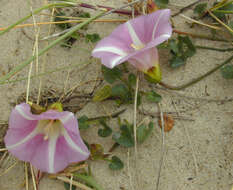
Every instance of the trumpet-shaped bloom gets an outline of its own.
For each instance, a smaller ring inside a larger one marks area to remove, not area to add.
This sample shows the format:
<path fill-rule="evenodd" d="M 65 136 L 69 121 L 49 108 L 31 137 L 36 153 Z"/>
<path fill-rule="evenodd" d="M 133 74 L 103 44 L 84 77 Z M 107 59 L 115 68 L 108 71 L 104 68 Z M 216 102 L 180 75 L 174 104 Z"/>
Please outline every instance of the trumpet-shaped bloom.
<path fill-rule="evenodd" d="M 141 71 L 147 74 L 152 71 L 153 72 L 153 68 L 158 68 L 158 55 L 156 46 L 167 40 L 172 35 L 172 29 L 171 25 L 169 21 L 170 17 L 170 9 L 163 9 L 148 15 L 138 17 L 118 26 L 112 33 L 110 36 L 106 37 L 100 41 L 94 49 L 92 53 L 93 57 L 101 58 L 102 64 L 109 68 L 112 68 L 128 60 L 134 66 Z"/>
<path fill-rule="evenodd" d="M 4 139 L 6 147 L 12 154 L 21 160 L 30 162 L 33 165 L 39 170 L 50 173 L 56 173 L 64 169 L 69 163 L 82 161 L 87 159 L 90 153 L 81 138 L 79 132 L 77 119 L 75 117 L 73 113 L 67 111 L 59 112 L 52 109 L 37 115 L 31 113 L 31 108 L 27 103 L 23 103 L 16 106 L 11 113 L 9 121 L 9 127 L 6 135 Z"/>

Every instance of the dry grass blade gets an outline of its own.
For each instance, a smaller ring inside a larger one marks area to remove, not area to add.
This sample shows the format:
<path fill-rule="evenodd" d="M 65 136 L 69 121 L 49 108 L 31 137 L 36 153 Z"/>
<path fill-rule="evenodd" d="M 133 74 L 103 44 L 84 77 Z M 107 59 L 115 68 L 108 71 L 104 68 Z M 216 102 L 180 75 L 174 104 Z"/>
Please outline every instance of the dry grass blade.
<path fill-rule="evenodd" d="M 77 187 L 83 190 L 92 190 L 94 189 L 90 188 L 87 186 L 83 184 L 76 181 L 70 179 L 66 177 L 58 176 L 57 175 L 57 179 L 61 180 L 62 181 L 67 183 L 71 183 L 72 185 Z"/>
<path fill-rule="evenodd" d="M 160 179 L 161 172 L 164 159 L 165 151 L 165 138 L 164 123 L 164 118 L 161 106 L 158 102 L 158 106 L 160 111 L 161 124 L 162 128 L 162 136 L 161 151 L 161 155 L 159 165 L 158 176 L 157 174 L 156 190 L 158 190 L 159 189 Z"/>
<path fill-rule="evenodd" d="M 211 16 L 218 22 L 223 26 L 232 34 L 233 34 L 233 29 L 226 24 L 224 23 L 214 15 L 211 11 L 207 10 L 210 15 Z"/>
<path fill-rule="evenodd" d="M 180 16 L 192 22 L 200 25 L 205 26 L 209 28 L 217 30 L 221 30 L 222 29 L 216 26 L 210 25 L 196 20 L 186 16 L 182 14 L 180 14 Z"/>
<path fill-rule="evenodd" d="M 18 164 L 18 161 L 17 161 L 9 167 L 1 173 L 0 172 L 0 177 L 6 174 L 7 173 Z"/>
<path fill-rule="evenodd" d="M 35 181 L 35 176 L 33 168 L 34 167 L 30 164 L 31 173 L 32 177 L 33 185 L 34 190 L 37 190 L 36 179 Z"/>
<path fill-rule="evenodd" d="M 28 190 L 29 190 L 28 177 L 28 167 L 26 162 L 24 162 L 25 172 L 25 189 Z"/>

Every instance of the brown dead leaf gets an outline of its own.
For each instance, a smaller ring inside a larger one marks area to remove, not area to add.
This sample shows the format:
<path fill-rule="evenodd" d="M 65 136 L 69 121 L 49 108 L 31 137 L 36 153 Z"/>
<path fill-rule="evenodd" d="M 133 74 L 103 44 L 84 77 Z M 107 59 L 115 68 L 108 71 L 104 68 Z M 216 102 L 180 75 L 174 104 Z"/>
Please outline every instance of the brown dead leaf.
<path fill-rule="evenodd" d="M 164 114 L 163 119 L 164 117 L 164 131 L 167 132 L 168 132 L 173 128 L 174 124 L 174 120 L 171 116 L 167 115 Z M 160 127 L 161 129 L 162 127 L 162 123 L 160 118 L 158 122 Z"/>

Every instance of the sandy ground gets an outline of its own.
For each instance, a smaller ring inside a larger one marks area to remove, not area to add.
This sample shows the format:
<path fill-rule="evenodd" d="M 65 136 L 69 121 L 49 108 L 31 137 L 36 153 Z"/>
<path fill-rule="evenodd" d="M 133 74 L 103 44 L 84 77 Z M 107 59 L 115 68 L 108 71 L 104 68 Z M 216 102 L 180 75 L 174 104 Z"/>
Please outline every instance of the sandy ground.
<path fill-rule="evenodd" d="M 160 179 L 160 189 L 169 190 L 218 190 L 230 190 L 233 185 L 233 153 L 232 149 L 233 143 L 233 122 L 232 118 L 233 112 L 233 101 L 225 101 L 233 98 L 232 80 L 226 80 L 221 77 L 220 72 L 216 73 L 187 89 L 179 92 L 172 92 L 167 90 L 157 89 L 147 83 L 142 79 L 139 87 L 144 90 L 154 89 L 164 97 L 161 106 L 163 111 L 175 112 L 183 117 L 191 119 L 191 121 L 176 118 L 174 129 L 165 135 L 166 153 Z M 154 189 L 156 182 L 161 152 L 161 130 L 156 126 L 150 138 L 143 144 L 138 147 L 138 165 L 136 170 L 133 149 L 118 148 L 114 153 L 125 162 L 124 170 L 114 172 L 108 169 L 108 165 L 103 162 L 90 162 L 95 179 L 107 190 L 132 189 L 137 185 L 138 189 L 149 190 Z M 200 50 L 189 60 L 186 66 L 173 70 L 168 67 L 168 54 L 167 50 L 160 50 L 160 62 L 162 66 L 164 82 L 177 85 L 196 77 L 228 58 L 231 53 L 222 53 L 205 50 Z M 31 56 L 33 47 L 34 29 L 29 27 L 22 29 L 15 29 L 0 37 L 0 76 L 8 72 L 15 66 Z M 43 78 L 42 91 L 47 92 L 52 90 L 60 95 L 69 89 L 86 81 L 94 80 L 100 76 L 100 65 L 97 60 L 91 59 L 91 64 L 84 69 L 79 66 L 51 74 Z M 86 43 L 82 40 L 78 40 L 71 49 L 65 49 L 59 46 L 51 50 L 39 60 L 40 65 L 45 65 L 46 71 L 68 65 L 90 62 L 90 51 L 95 45 Z M 12 108 L 26 90 L 26 80 L 15 83 L 0 86 L 0 120 L 7 121 Z M 30 1 L 18 0 L 0 0 L 0 26 L 7 26 L 30 12 Z M 17 161 L 12 156 L 2 164 L 0 182 L 0 190 L 18 190 L 24 179 L 24 172 L 23 163 L 19 162 L 6 174 L 1 174 L 5 169 Z M 108 101 L 104 103 L 87 103 L 80 107 L 74 107 L 78 116 L 85 114 L 90 117 L 112 113 L 122 108 L 117 108 L 113 102 Z M 101 143 L 107 151 L 112 143 L 111 138 L 104 139 L 97 136 L 97 126 L 81 133 L 89 143 Z M 93 24 L 87 28 L 89 33 L 98 32 L 102 38 L 110 33 L 118 24 L 103 23 L 105 24 Z M 64 190 L 63 183 L 44 177 L 39 186 L 39 190 Z M 196 26 L 192 28 L 179 16 L 173 19 L 176 28 L 183 31 L 201 32 L 208 33 L 204 28 Z M 157 105 L 143 100 L 143 105 L 138 109 L 142 112 L 156 115 L 158 111 Z M 226 43 L 195 39 L 195 44 L 217 47 L 229 47 Z M 125 1 L 108 0 L 89 0 L 93 4 L 103 4 L 117 7 Z M 73 93 L 92 93 L 95 83 L 89 81 L 89 85 L 82 85 Z M 193 0 L 176 1 L 171 0 L 170 4 L 173 12 L 177 11 L 174 5 L 178 5 L 180 8 L 193 2 Z M 39 86 L 39 78 L 31 80 L 30 95 L 36 96 Z M 121 117 L 132 121 L 133 115 L 133 105 L 126 106 L 127 110 Z M 27 76 L 28 67 L 13 78 L 17 79 Z M 41 27 L 40 36 L 48 36 L 48 27 Z M 40 6 L 44 1 L 33 0 L 33 9 Z M 150 116 L 138 113 L 138 122 Z M 72 106 L 79 105 L 81 100 L 76 99 L 72 102 Z M 39 48 L 43 47 L 48 43 L 39 41 Z M 114 120 L 112 122 L 113 130 L 117 130 Z M 186 15 L 193 15 L 191 10 L 184 13 Z M 110 18 L 118 18 L 118 15 L 112 14 Z M 157 122 L 157 117 L 151 119 L 152 121 Z M 136 172 L 140 179 L 136 181 Z M 32 19 L 26 22 L 32 24 Z M 50 32 L 54 32 L 53 26 Z M 35 65 L 32 72 L 35 73 Z M 3 125 L 0 131 L 4 131 Z M 44 20 L 48 20 L 45 15 Z"/>

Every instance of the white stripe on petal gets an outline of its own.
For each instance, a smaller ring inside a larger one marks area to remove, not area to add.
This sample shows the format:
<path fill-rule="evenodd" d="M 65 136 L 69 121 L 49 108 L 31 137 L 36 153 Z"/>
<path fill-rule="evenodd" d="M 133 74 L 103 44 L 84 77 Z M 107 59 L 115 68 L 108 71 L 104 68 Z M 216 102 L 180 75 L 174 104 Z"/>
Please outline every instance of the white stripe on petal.
<path fill-rule="evenodd" d="M 54 173 L 54 165 L 55 153 L 56 147 L 57 137 L 53 138 L 50 138 L 48 144 L 49 142 L 48 147 L 48 155 L 49 167 L 49 171 L 50 173 Z"/>
<path fill-rule="evenodd" d="M 64 124 L 69 120 L 69 119 L 73 117 L 73 115 L 70 111 L 68 114 L 58 119 Z"/>
<path fill-rule="evenodd" d="M 111 68 L 115 67 L 117 63 L 120 59 L 124 58 L 124 56 L 119 56 L 121 57 L 118 57 L 112 60 L 111 63 Z"/>
<path fill-rule="evenodd" d="M 21 106 L 16 106 L 15 108 L 21 116 L 28 120 L 35 120 L 35 119 L 25 113 L 23 109 L 21 109 Z"/>
<path fill-rule="evenodd" d="M 71 148 L 84 155 L 88 155 L 88 153 L 83 151 L 77 144 L 73 142 L 73 141 L 67 132 L 64 130 L 63 133 L 65 139 L 68 144 Z"/>
<path fill-rule="evenodd" d="M 152 40 L 154 40 L 155 33 L 157 29 L 158 25 L 159 24 L 161 19 L 165 13 L 165 11 L 162 11 L 158 18 L 156 23 L 155 24 L 154 29 L 153 27 Z"/>
<path fill-rule="evenodd" d="M 102 47 L 94 49 L 92 53 L 103 52 L 107 52 L 116 54 L 122 56 L 126 56 L 127 54 L 127 53 L 120 49 L 115 47 L 107 46 L 106 47 Z"/>
<path fill-rule="evenodd" d="M 32 132 L 20 141 L 15 144 L 13 144 L 5 147 L 8 149 L 12 149 L 23 144 L 24 143 L 28 141 L 37 135 L 38 133 L 37 129 L 34 129 Z M 14 130 L 16 129 L 11 129 Z"/>
<path fill-rule="evenodd" d="M 136 33 L 134 29 L 130 23 L 129 20 L 126 24 L 131 38 L 133 42 L 133 44 L 140 47 L 144 45 L 139 38 Z"/>

